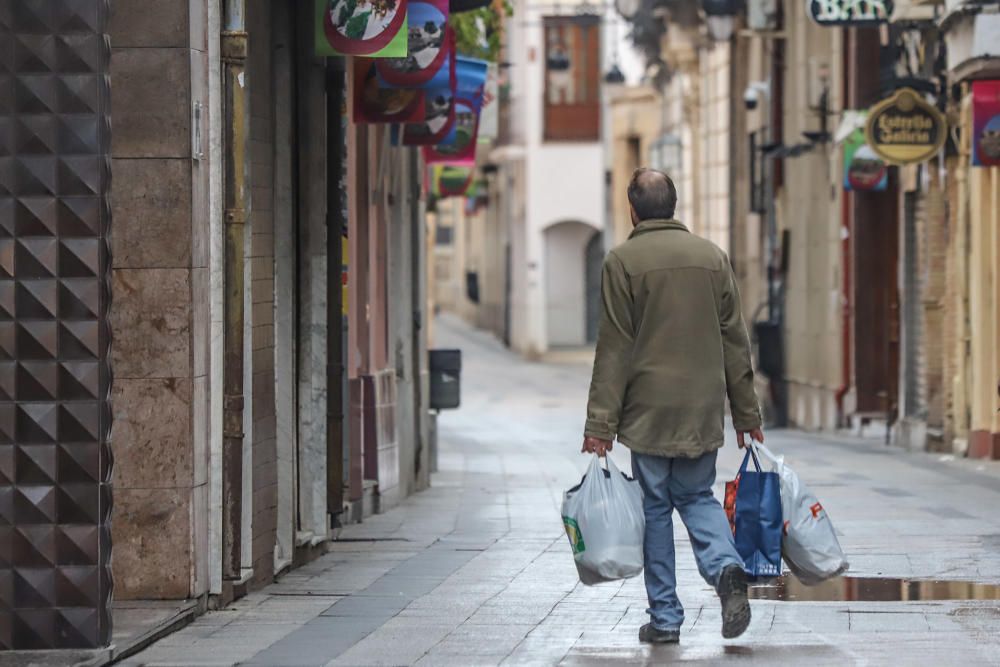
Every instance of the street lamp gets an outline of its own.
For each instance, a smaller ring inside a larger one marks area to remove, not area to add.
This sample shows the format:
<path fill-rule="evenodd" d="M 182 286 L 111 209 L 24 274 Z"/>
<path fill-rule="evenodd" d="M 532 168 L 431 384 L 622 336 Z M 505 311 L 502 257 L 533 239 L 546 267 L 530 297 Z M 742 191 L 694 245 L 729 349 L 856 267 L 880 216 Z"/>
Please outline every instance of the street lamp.
<path fill-rule="evenodd" d="M 706 18 L 706 24 L 710 35 L 714 40 L 722 42 L 728 41 L 732 36 L 735 25 L 735 17 L 739 10 L 739 0 L 702 0 L 701 5 Z"/>
<path fill-rule="evenodd" d="M 607 72 L 604 77 L 604 83 L 611 85 L 617 85 L 624 84 L 626 80 L 623 73 L 615 61 Z"/>

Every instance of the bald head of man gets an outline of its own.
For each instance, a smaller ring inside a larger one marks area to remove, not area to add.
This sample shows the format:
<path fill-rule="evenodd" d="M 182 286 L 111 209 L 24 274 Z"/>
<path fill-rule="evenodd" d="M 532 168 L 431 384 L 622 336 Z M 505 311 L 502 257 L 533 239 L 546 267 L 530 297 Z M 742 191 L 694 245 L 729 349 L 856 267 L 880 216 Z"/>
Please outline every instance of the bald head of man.
<path fill-rule="evenodd" d="M 640 168 L 635 171 L 628 187 L 628 197 L 630 204 L 632 221 L 634 226 L 645 220 L 658 219 L 672 219 L 676 210 L 677 196 L 676 189 L 673 182 L 665 173 L 649 168 Z"/>

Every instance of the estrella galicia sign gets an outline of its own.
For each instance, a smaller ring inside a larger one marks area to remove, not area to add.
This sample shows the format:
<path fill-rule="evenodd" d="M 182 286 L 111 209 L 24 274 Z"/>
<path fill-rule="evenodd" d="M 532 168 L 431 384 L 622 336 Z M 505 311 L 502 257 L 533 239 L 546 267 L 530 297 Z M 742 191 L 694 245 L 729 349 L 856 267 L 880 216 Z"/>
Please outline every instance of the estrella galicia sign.
<path fill-rule="evenodd" d="M 816 22 L 823 26 L 846 25 L 860 26 L 867 25 L 873 25 L 888 22 L 893 10 L 893 0 L 806 0 L 809 13 Z"/>
<path fill-rule="evenodd" d="M 866 141 L 876 155 L 892 165 L 914 164 L 928 160 L 940 151 L 947 137 L 947 120 L 939 110 L 923 99 L 922 95 L 910 88 L 902 88 L 870 109 L 865 129 Z"/>

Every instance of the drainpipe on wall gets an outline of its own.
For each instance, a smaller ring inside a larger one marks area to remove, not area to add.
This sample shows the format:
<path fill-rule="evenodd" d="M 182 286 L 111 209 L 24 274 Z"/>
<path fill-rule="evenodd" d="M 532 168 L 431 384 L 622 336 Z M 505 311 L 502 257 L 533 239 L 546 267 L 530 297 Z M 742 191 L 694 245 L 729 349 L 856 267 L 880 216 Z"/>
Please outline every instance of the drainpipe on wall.
<path fill-rule="evenodd" d="M 327 327 L 327 421 L 326 444 L 327 470 L 327 512 L 331 526 L 339 525 L 344 507 L 344 412 L 345 374 L 343 348 L 345 341 L 343 318 L 342 289 L 344 227 L 348 221 L 342 219 L 345 202 L 341 201 L 341 171 L 345 162 L 346 143 L 341 124 L 345 81 L 344 60 L 337 58 L 326 58 L 326 120 L 327 144 L 326 197 L 327 201 L 326 232 L 327 275 L 326 279 L 327 301 L 326 323 Z"/>
<path fill-rule="evenodd" d="M 223 579 L 233 581 L 241 578 L 241 544 L 243 476 L 244 348 L 244 253 L 245 224 L 250 210 L 249 185 L 249 102 L 246 78 L 247 34 L 245 27 L 245 0 L 225 0 L 221 49 L 223 65 L 224 165 L 224 266 L 223 451 L 222 515 L 223 533 Z"/>
<path fill-rule="evenodd" d="M 844 404 L 844 399 L 850 388 L 851 378 L 851 267 L 850 195 L 846 192 L 842 192 L 841 223 L 841 324 L 842 328 L 841 337 L 842 384 L 837 390 L 835 395 L 838 426 L 842 428 L 847 426 L 847 417 Z"/>
<path fill-rule="evenodd" d="M 851 194 L 843 188 L 841 193 L 841 330 L 841 384 L 835 392 L 837 428 L 844 428 L 848 425 L 845 404 L 845 398 L 851 387 L 851 372 L 852 368 L 851 351 L 852 334 L 851 329 L 852 293 L 851 235 L 852 231 L 851 224 L 852 217 Z M 848 108 L 851 101 L 852 58 L 850 54 L 853 43 L 845 31 L 843 42 L 841 89 L 841 97 L 844 107 Z"/>

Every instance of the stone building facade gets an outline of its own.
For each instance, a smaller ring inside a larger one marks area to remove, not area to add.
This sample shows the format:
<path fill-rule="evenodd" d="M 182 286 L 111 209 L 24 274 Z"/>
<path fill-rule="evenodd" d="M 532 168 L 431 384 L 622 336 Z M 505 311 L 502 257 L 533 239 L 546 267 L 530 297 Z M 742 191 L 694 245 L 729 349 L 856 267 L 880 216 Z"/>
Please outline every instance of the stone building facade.
<path fill-rule="evenodd" d="M 343 59 L 314 57 L 312 4 L 190 0 L 160 2 L 86 0 L 82 2 L 0 3 L 0 297 L 0 342 L 5 367 L 0 406 L 0 533 L 19 555 L 0 562 L 0 649 L 91 648 L 109 644 L 114 600 L 189 600 L 201 609 L 230 601 L 323 552 L 341 524 L 381 511 L 429 483 L 430 451 L 426 357 L 426 247 L 419 152 L 413 148 L 388 149 L 388 131 L 353 124 L 346 110 L 350 85 Z"/>
<path fill-rule="evenodd" d="M 653 76 L 666 66 L 663 101 L 657 111 L 623 101 L 621 114 L 660 114 L 666 123 L 680 103 L 697 110 L 698 126 L 725 128 L 729 144 L 727 169 L 705 162 L 714 152 L 702 131 L 675 132 L 681 157 L 665 166 L 676 171 L 679 189 L 704 212 L 713 210 L 704 186 L 691 179 L 688 154 L 696 156 L 703 183 L 718 183 L 717 169 L 728 170 L 728 249 L 742 288 L 746 316 L 778 334 L 757 338 L 763 386 L 773 420 L 813 429 L 847 428 L 910 448 L 943 450 L 976 457 L 997 457 L 997 306 L 995 240 L 995 167 L 971 166 L 973 83 L 998 79 L 998 60 L 989 47 L 1000 35 L 995 10 L 973 2 L 899 2 L 880 25 L 824 25 L 810 17 L 808 2 L 747 2 L 747 12 L 733 17 L 735 28 L 720 44 L 683 3 L 653 2 L 667 18 L 658 53 L 650 62 Z M 915 85 L 949 117 L 949 139 L 939 154 L 922 163 L 889 168 L 884 191 L 851 191 L 844 186 L 844 142 L 855 117 L 903 85 Z M 728 71 L 729 110 L 710 109 L 708 86 L 718 86 L 719 71 Z M 629 146 L 615 144 L 619 163 L 635 162 Z M 709 235 L 696 212 L 691 218 L 695 229 Z M 633 21 L 644 21 L 644 4 Z M 650 49 L 648 31 L 640 33 Z"/>

